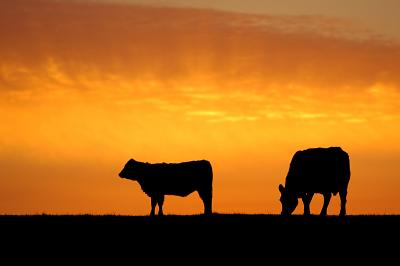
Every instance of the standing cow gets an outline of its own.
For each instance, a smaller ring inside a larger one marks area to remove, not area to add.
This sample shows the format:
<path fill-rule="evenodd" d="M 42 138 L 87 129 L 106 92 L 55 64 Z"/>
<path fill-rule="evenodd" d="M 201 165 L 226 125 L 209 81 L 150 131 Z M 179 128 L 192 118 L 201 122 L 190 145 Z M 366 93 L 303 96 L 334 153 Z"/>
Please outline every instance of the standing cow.
<path fill-rule="evenodd" d="M 348 184 L 350 179 L 350 164 L 348 154 L 339 147 L 331 147 L 329 148 L 314 148 L 296 152 L 291 161 L 289 170 L 286 179 L 285 187 L 280 183 L 279 190 L 281 194 L 280 200 L 282 205 L 282 214 L 289 215 L 294 211 L 298 203 L 298 198 L 302 199 L 304 206 L 304 215 L 310 215 L 310 203 L 314 193 L 321 193 L 324 197 L 324 203 L 320 215 L 327 215 L 327 210 L 332 194 L 335 195 L 339 192 L 341 203 L 340 215 L 343 216 L 346 214 L 346 200 Z"/>
<path fill-rule="evenodd" d="M 210 162 L 205 160 L 179 163 L 159 163 L 153 164 L 140 162 L 130 159 L 119 174 L 120 177 L 136 181 L 139 183 L 142 189 L 151 199 L 151 216 L 155 215 L 155 208 L 158 203 L 159 209 L 159 215 L 163 215 L 162 207 L 165 195 L 175 195 L 183 197 L 188 195 L 195 191 L 197 191 L 204 204 L 204 214 L 212 214 L 212 186 L 213 174 Z"/>

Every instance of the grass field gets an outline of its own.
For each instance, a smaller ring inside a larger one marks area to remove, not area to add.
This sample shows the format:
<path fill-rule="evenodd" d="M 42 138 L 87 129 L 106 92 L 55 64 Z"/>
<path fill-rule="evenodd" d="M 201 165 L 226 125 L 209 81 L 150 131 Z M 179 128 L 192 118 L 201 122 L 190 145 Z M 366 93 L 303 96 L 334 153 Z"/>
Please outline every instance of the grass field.
<path fill-rule="evenodd" d="M 212 216 L 193 215 L 183 216 L 168 215 L 163 217 L 98 215 L 50 215 L 16 216 L 8 215 L 0 216 L 0 231 L 2 243 L 7 243 L 7 249 L 29 250 L 37 249 L 47 252 L 61 252 L 62 256 L 70 256 L 78 253 L 103 255 L 119 253 L 136 255 L 153 250 L 156 254 L 161 251 L 171 254 L 184 250 L 205 256 L 212 254 L 223 254 L 228 249 L 230 256 L 249 256 L 260 259 L 264 256 L 276 256 L 277 252 L 285 254 L 303 254 L 304 257 L 324 254 L 331 259 L 359 254 L 365 258 L 379 255 L 385 258 L 397 255 L 399 246 L 400 216 L 390 215 L 347 216 L 343 218 L 336 216 L 321 217 L 317 216 L 304 217 L 298 215 L 287 217 L 276 215 L 213 214 Z M 96 253 L 86 253 L 90 250 Z"/>

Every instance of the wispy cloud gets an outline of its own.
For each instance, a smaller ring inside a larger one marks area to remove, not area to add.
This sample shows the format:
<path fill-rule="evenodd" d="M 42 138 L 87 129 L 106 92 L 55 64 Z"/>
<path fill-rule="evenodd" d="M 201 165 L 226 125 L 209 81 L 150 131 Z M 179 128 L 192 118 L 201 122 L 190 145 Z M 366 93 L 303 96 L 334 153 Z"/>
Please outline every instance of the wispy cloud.
<path fill-rule="evenodd" d="M 211 110 L 196 110 L 198 111 L 193 111 L 187 112 L 187 115 L 190 116 L 197 116 L 214 117 L 220 117 L 225 115 L 225 112 L 221 111 Z"/>
<path fill-rule="evenodd" d="M 343 120 L 348 123 L 358 124 L 363 123 L 365 123 L 367 120 L 364 118 L 350 118 Z"/>
<path fill-rule="evenodd" d="M 85 5 L 75 2 L 65 2 L 21 0 L 14 4 L 2 2 L 0 12 L 3 22 L 0 31 L 1 80 L 3 87 L 7 83 L 22 80 L 49 78 L 56 82 L 70 83 L 78 80 L 88 86 L 97 86 L 84 78 L 87 73 L 98 73 L 99 77 L 118 75 L 130 80 L 151 78 L 155 77 L 169 84 L 187 82 L 194 84 L 205 81 L 222 91 L 229 90 L 237 84 L 244 84 L 249 81 L 252 88 L 238 88 L 264 90 L 267 84 L 299 84 L 337 89 L 347 86 L 357 89 L 379 82 L 391 83 L 399 87 L 398 63 L 400 58 L 399 46 L 353 28 L 346 22 L 338 19 L 315 16 L 278 16 L 252 15 L 185 8 L 170 8 L 101 4 Z M 194 97 L 219 97 L 214 94 L 194 93 Z M 364 35 L 362 40 L 353 36 Z"/>
<path fill-rule="evenodd" d="M 39 3 L 29 0 L 21 0 L 15 3 L 1 2 L 0 15 L 4 22 L 0 30 L 0 93 L 9 101 L 27 101 L 40 97 L 61 97 L 69 90 L 84 93 L 87 101 L 91 98 L 109 105 L 113 103 L 126 110 L 134 107 L 174 113 L 179 116 L 204 117 L 218 117 L 226 121 L 299 119 L 300 120 L 353 119 L 355 111 L 362 117 L 397 117 L 400 88 L 400 46 L 373 36 L 352 26 L 350 22 L 338 19 L 318 16 L 273 16 L 244 14 L 186 8 L 136 6 L 132 5 L 95 4 L 89 5 L 65 1 L 57 2 L 44 0 Z M 341 117 L 338 113 L 350 113 L 348 117 Z M 18 7 L 23 4 L 24 10 Z"/>
<path fill-rule="evenodd" d="M 314 119 L 325 118 L 329 116 L 325 113 L 312 113 L 298 112 L 300 113 L 295 113 L 292 115 L 296 118 L 303 119 Z"/>

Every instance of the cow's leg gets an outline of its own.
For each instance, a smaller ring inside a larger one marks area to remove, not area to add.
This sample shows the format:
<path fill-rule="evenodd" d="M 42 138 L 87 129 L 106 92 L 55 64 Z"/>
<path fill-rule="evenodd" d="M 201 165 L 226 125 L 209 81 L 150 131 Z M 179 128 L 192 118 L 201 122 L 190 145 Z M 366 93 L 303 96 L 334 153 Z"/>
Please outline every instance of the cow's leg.
<path fill-rule="evenodd" d="M 212 190 L 206 191 L 208 190 L 199 190 L 198 192 L 201 199 L 202 199 L 204 206 L 204 214 L 208 215 L 211 214 L 212 214 Z"/>
<path fill-rule="evenodd" d="M 327 214 L 327 210 L 331 197 L 331 193 L 325 193 L 323 195 L 324 197 L 324 201 L 322 209 L 320 215 L 322 216 L 326 216 Z"/>
<path fill-rule="evenodd" d="M 345 216 L 346 214 L 346 208 L 347 194 L 347 190 L 344 190 L 339 192 L 341 203 L 340 216 Z"/>
<path fill-rule="evenodd" d="M 310 215 L 310 203 L 313 197 L 314 193 L 304 193 L 304 196 L 303 194 L 302 199 L 304 207 L 304 215 Z"/>
<path fill-rule="evenodd" d="M 164 195 L 161 195 L 157 197 L 158 207 L 159 205 L 159 210 L 158 215 L 161 216 L 163 215 L 163 208 L 162 210 L 164 201 Z"/>
<path fill-rule="evenodd" d="M 154 216 L 155 214 L 155 208 L 157 204 L 157 200 L 155 196 L 152 196 L 151 199 L 151 209 L 150 216 Z"/>

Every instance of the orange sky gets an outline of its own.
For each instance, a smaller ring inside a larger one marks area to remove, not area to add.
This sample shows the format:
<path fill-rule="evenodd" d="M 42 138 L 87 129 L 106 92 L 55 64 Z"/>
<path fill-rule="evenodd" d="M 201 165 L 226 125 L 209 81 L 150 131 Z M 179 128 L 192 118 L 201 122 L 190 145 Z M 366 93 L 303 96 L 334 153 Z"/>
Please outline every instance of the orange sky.
<path fill-rule="evenodd" d="M 400 213 L 399 175 L 400 131 L 400 43 L 392 36 L 384 36 L 348 19 L 317 14 L 313 15 L 244 14 L 206 9 L 108 4 L 80 2 L 18 0 L 0 3 L 0 191 L 0 213 L 107 213 L 140 215 L 149 213 L 150 202 L 137 183 L 119 179 L 118 173 L 129 158 L 151 162 L 175 162 L 200 159 L 210 159 L 214 169 L 214 211 L 224 213 L 279 213 L 280 209 L 278 185 L 284 181 L 294 151 L 310 147 L 340 146 L 350 154 L 352 175 L 349 187 L 348 210 L 349 214 Z M 196 193 L 186 198 L 167 196 L 164 213 L 189 214 L 202 212 L 202 204 Z M 339 212 L 339 198 L 334 196 L 328 211 L 331 215 Z M 316 195 L 312 204 L 312 212 L 319 213 L 323 196 Z"/>

